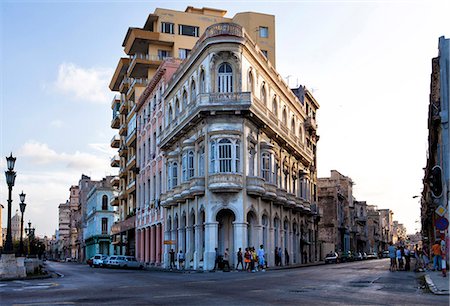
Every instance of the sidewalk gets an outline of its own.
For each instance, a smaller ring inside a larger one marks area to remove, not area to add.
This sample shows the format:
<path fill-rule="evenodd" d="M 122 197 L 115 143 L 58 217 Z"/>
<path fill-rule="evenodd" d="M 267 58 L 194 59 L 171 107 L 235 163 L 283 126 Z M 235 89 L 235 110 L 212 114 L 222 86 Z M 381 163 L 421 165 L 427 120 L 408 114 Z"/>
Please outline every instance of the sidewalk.
<path fill-rule="evenodd" d="M 428 287 L 432 293 L 439 295 L 449 295 L 449 276 L 447 272 L 447 277 L 443 277 L 441 271 L 427 271 L 425 275 L 425 279 Z"/>

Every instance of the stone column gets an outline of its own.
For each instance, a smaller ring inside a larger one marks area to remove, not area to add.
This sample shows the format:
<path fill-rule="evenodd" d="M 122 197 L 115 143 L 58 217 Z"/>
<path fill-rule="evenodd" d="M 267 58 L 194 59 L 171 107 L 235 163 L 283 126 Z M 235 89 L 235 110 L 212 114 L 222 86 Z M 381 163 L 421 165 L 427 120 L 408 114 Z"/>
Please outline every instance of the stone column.
<path fill-rule="evenodd" d="M 240 247 L 241 249 L 242 247 L 242 252 L 245 253 L 245 248 L 248 244 L 247 239 L 248 235 L 247 234 L 247 222 L 235 222 L 237 221 L 233 222 L 233 228 L 234 240 L 233 242 L 234 250 L 230 250 L 230 265 L 235 265 L 233 264 L 237 263 L 237 259 L 236 255 Z M 255 245 L 256 250 L 258 249 L 258 245 Z"/>
<path fill-rule="evenodd" d="M 161 224 L 157 224 L 156 229 L 156 262 L 159 266 L 161 263 L 162 248 L 161 235 Z"/>
<path fill-rule="evenodd" d="M 205 223 L 205 248 L 203 268 L 205 270 L 211 270 L 214 268 L 215 258 L 215 248 L 217 247 L 218 241 L 218 222 L 208 222 L 210 223 Z"/>
<path fill-rule="evenodd" d="M 202 226 L 201 224 L 197 224 L 193 227 L 195 227 L 194 247 L 193 254 L 194 263 L 193 264 L 193 269 L 195 270 L 199 268 L 200 260 L 202 256 L 201 251 L 202 248 L 201 239 Z M 198 223 L 197 219 L 196 220 Z"/>
<path fill-rule="evenodd" d="M 150 227 L 150 237 L 149 241 L 150 247 L 150 261 L 153 265 L 155 263 L 156 255 L 155 257 L 156 252 L 155 245 L 156 247 L 155 242 L 156 238 L 155 231 L 155 227 L 154 225 Z"/>
<path fill-rule="evenodd" d="M 193 246 L 192 235 L 193 227 L 191 226 L 187 226 L 185 230 L 186 244 L 186 248 L 185 253 L 186 251 L 186 261 L 185 266 L 186 268 L 190 268 L 190 263 L 193 258 Z"/>
<path fill-rule="evenodd" d="M 144 259 L 145 263 L 149 263 L 150 256 L 149 251 L 149 228 L 147 228 L 149 227 L 145 228 L 144 249 Z"/>
<path fill-rule="evenodd" d="M 141 233 L 140 229 L 137 229 L 136 232 L 136 258 L 138 261 L 142 261 L 140 260 L 141 254 L 140 255 L 141 250 L 141 244 L 140 236 L 141 238 Z"/>
<path fill-rule="evenodd" d="M 169 253 L 172 245 L 170 244 L 164 244 L 164 268 L 168 268 L 170 263 L 169 258 Z M 165 227 L 164 236 L 164 240 L 169 241 L 167 240 L 171 240 L 171 229 L 167 227 Z"/>

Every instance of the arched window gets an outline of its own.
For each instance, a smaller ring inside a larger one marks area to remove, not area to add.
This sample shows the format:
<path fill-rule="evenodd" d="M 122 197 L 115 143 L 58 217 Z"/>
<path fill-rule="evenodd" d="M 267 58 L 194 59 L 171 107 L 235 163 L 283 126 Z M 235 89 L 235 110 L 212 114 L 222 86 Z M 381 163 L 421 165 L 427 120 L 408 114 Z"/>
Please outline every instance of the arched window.
<path fill-rule="evenodd" d="M 195 82 L 193 81 L 191 82 L 190 93 L 190 103 L 195 102 L 196 98 L 196 89 Z"/>
<path fill-rule="evenodd" d="M 227 63 L 223 63 L 219 66 L 218 73 L 218 92 L 223 93 L 232 92 L 233 90 L 233 73 L 231 65 Z"/>
<path fill-rule="evenodd" d="M 283 109 L 282 118 L 282 122 L 287 128 L 287 113 L 286 108 Z"/>
<path fill-rule="evenodd" d="M 173 110 L 171 105 L 169 106 L 168 117 L 168 123 L 170 123 L 173 119 Z"/>
<path fill-rule="evenodd" d="M 108 210 L 108 197 L 107 195 L 103 195 L 102 198 L 102 210 Z"/>
<path fill-rule="evenodd" d="M 178 99 L 176 99 L 175 106 L 175 117 L 179 117 L 178 116 L 180 112 L 180 103 Z"/>
<path fill-rule="evenodd" d="M 295 136 L 296 131 L 295 122 L 295 118 L 293 117 L 291 121 L 291 131 Z"/>
<path fill-rule="evenodd" d="M 198 156 L 198 175 L 200 176 L 204 176 L 205 173 L 204 172 L 205 152 L 205 149 L 203 145 L 201 145 L 199 149 Z"/>
<path fill-rule="evenodd" d="M 183 91 L 182 99 L 182 103 L 183 109 L 185 108 L 188 102 L 188 99 L 186 90 Z"/>
<path fill-rule="evenodd" d="M 182 178 L 183 182 L 186 182 L 188 180 L 187 173 L 187 153 L 184 153 L 182 157 Z"/>
<path fill-rule="evenodd" d="M 188 153 L 187 159 L 187 163 L 188 179 L 194 177 L 194 153 L 191 149 Z"/>
<path fill-rule="evenodd" d="M 274 97 L 272 107 L 272 111 L 275 116 L 278 117 L 278 106 L 277 102 L 276 97 Z"/>
<path fill-rule="evenodd" d="M 254 91 L 254 86 L 253 75 L 251 71 L 249 71 L 248 78 L 248 92 L 249 90 L 252 94 Z"/>
<path fill-rule="evenodd" d="M 213 139 L 213 141 L 211 141 L 211 145 L 210 160 L 210 169 L 209 169 L 211 173 L 217 172 L 215 170 L 216 148 L 216 143 Z"/>
<path fill-rule="evenodd" d="M 263 152 L 265 153 L 262 153 L 262 160 L 261 158 L 262 163 L 261 168 L 263 180 L 264 178 L 266 182 L 270 182 L 271 166 L 271 154 L 267 152 Z"/>
<path fill-rule="evenodd" d="M 219 155 L 218 153 L 219 167 L 219 172 L 223 173 L 226 172 L 231 172 L 232 160 L 232 144 L 230 140 L 228 139 L 223 139 L 218 142 L 218 147 Z"/>
<path fill-rule="evenodd" d="M 302 132 L 302 128 L 300 123 L 299 127 L 298 136 L 301 143 L 302 141 L 302 136 L 303 138 Z"/>
<path fill-rule="evenodd" d="M 172 188 L 173 188 L 178 185 L 178 164 L 177 162 L 173 162 L 172 165 Z"/>
<path fill-rule="evenodd" d="M 200 93 L 206 93 L 206 89 L 205 74 L 203 68 L 200 73 L 200 79 L 199 77 L 200 87 Z"/>
<path fill-rule="evenodd" d="M 265 85 L 263 84 L 261 88 L 261 101 L 263 105 L 267 106 L 267 95 Z"/>
<path fill-rule="evenodd" d="M 279 173 L 279 168 L 280 170 L 279 162 L 278 158 L 275 157 L 274 167 L 273 172 L 273 179 L 272 183 L 278 186 L 279 186 L 279 179 L 278 181 Z"/>

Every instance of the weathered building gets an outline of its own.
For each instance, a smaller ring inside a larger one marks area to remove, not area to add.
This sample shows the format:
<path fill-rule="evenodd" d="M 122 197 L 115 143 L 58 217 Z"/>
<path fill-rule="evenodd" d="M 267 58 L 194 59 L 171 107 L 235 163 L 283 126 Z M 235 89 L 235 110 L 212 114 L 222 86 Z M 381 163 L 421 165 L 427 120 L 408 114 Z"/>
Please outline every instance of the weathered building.
<path fill-rule="evenodd" d="M 351 250 L 351 233 L 354 229 L 352 226 L 351 209 L 353 206 L 353 182 L 350 177 L 345 176 L 335 170 L 331 170 L 331 174 L 329 178 L 318 178 L 318 202 L 319 206 L 323 211 L 323 217 L 319 224 L 319 238 L 323 243 L 324 254 L 332 251 L 345 252 Z"/>
<path fill-rule="evenodd" d="M 161 204 L 165 210 L 165 240 L 176 242 L 175 248 L 186 253 L 187 267 L 208 270 L 214 267 L 215 247 L 222 255 L 227 248 L 232 255 L 229 264 L 236 264 L 235 254 L 239 248 L 264 244 L 269 265 L 274 265 L 274 251 L 276 247 L 288 252 L 290 263 L 311 262 L 318 260 L 317 233 L 317 215 L 316 168 L 316 112 L 319 106 L 309 91 L 305 90 L 303 96 L 297 97 L 282 79 L 264 53 L 242 26 L 234 23 L 220 23 L 208 27 L 194 48 L 175 74 L 164 94 L 164 127 L 160 139 L 160 147 L 163 152 L 165 177 Z M 171 246 L 167 245 L 165 249 L 166 263 Z"/>
<path fill-rule="evenodd" d="M 69 197 L 70 219 L 70 252 L 72 260 L 78 260 L 79 254 L 79 250 L 77 246 L 78 231 L 77 224 L 81 217 L 81 213 L 79 209 L 79 186 L 74 185 L 69 188 Z"/>
<path fill-rule="evenodd" d="M 381 236 L 381 220 L 380 213 L 375 205 L 367 205 L 367 222 L 368 244 L 368 252 L 373 253 L 378 253 L 382 251 Z"/>
<path fill-rule="evenodd" d="M 70 237 L 71 239 L 70 232 L 70 205 L 68 200 L 66 203 L 61 203 L 58 207 L 59 224 L 58 229 L 58 234 L 57 241 L 58 249 L 57 258 L 62 259 L 71 258 Z"/>
<path fill-rule="evenodd" d="M 119 212 L 120 220 L 113 228 L 114 241 L 120 254 L 135 254 L 136 237 L 137 177 L 140 169 L 136 163 L 137 150 L 136 145 L 137 128 L 136 103 L 163 60 L 169 57 L 184 59 L 188 57 L 197 41 L 203 34 L 208 26 L 221 22 L 235 22 L 249 29 L 248 34 L 253 41 L 257 41 L 263 55 L 271 61 L 271 65 L 275 68 L 275 29 L 274 16 L 250 12 L 238 13 L 232 18 L 225 17 L 226 10 L 206 8 L 196 8 L 189 6 L 184 12 L 158 8 L 148 16 L 143 28 L 130 27 L 126 34 L 122 45 L 127 56 L 120 59 L 110 84 L 110 90 L 121 93 L 112 101 L 113 116 L 111 127 L 119 130 L 119 135 L 112 137 L 111 146 L 119 149 L 118 156 L 112 158 L 111 165 L 119 168 L 119 178 L 117 182 L 119 189 L 119 195 L 111 201 L 113 205 L 119 206 Z M 162 98 L 157 95 L 157 100 Z"/>

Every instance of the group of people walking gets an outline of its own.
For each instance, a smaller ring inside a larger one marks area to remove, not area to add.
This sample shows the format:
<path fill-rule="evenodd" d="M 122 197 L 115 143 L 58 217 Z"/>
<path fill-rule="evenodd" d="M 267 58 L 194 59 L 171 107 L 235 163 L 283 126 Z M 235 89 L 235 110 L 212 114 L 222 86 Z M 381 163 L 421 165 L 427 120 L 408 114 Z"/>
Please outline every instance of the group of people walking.
<path fill-rule="evenodd" d="M 265 251 L 263 245 L 260 245 L 260 248 L 256 251 L 254 247 L 249 247 L 245 248 L 245 252 L 243 253 L 240 247 L 237 253 L 237 261 L 236 270 L 238 270 L 240 265 L 242 271 L 252 272 L 253 273 L 258 271 L 262 271 L 264 272 L 267 267 L 266 256 Z"/>
<path fill-rule="evenodd" d="M 396 271 L 410 271 L 410 267 L 411 253 L 408 247 L 406 246 L 399 246 L 398 248 L 394 246 L 392 242 L 390 242 L 390 244 L 388 248 L 390 260 L 390 270 L 391 272 Z"/>

